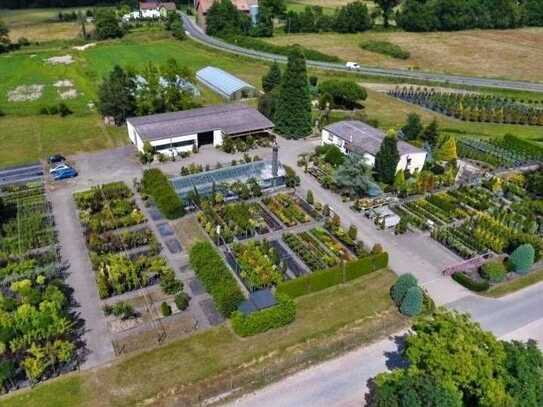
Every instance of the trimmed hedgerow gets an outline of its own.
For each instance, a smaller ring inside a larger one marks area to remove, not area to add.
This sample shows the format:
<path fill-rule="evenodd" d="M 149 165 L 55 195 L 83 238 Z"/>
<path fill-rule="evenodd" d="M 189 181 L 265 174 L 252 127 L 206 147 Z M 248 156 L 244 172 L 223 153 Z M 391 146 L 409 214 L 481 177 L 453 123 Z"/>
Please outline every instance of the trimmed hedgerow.
<path fill-rule="evenodd" d="M 488 281 L 484 280 L 482 281 L 477 281 L 473 279 L 466 274 L 462 272 L 457 272 L 452 275 L 452 277 L 454 280 L 463 286 L 471 290 L 476 292 L 480 292 L 488 290 L 490 286 Z"/>
<path fill-rule="evenodd" d="M 287 325 L 295 320 L 296 312 L 296 306 L 294 301 L 286 295 L 278 294 L 277 296 L 278 304 L 270 308 L 262 310 L 245 315 L 238 311 L 233 312 L 231 319 L 232 327 L 236 334 L 243 337 L 250 336 Z"/>
<path fill-rule="evenodd" d="M 221 257 L 210 242 L 199 242 L 192 247 L 189 254 L 190 263 L 194 271 L 213 298 L 216 306 L 218 310 L 223 316 L 228 317 L 235 311 L 240 303 L 245 299 L 237 283 Z"/>
<path fill-rule="evenodd" d="M 298 278 L 280 283 L 277 287 L 277 293 L 284 294 L 294 298 L 322 290 L 342 283 L 344 279 L 347 282 L 380 269 L 387 267 L 388 263 L 388 254 L 384 252 L 382 253 L 353 261 L 345 264 L 345 276 L 342 265 L 325 270 L 314 272 Z"/>
<path fill-rule="evenodd" d="M 402 59 L 404 60 L 410 58 L 410 53 L 399 46 L 395 44 L 385 41 L 379 41 L 369 40 L 371 41 L 364 42 L 360 44 L 360 47 L 371 52 L 378 53 L 392 57 L 398 59 Z"/>
<path fill-rule="evenodd" d="M 185 214 L 184 207 L 180 197 L 176 193 L 167 176 L 158 169 L 148 169 L 144 171 L 142 182 L 143 191 L 152 197 L 155 203 L 161 212 L 166 218 L 171 219 L 179 218 Z"/>

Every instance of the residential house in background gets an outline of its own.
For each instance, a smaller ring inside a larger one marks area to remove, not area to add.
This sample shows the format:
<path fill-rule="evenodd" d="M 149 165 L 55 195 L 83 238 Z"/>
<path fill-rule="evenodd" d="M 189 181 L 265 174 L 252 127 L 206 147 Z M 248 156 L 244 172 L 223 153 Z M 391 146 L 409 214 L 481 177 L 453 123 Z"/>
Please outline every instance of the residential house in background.
<path fill-rule="evenodd" d="M 194 0 L 194 7 L 196 11 L 196 21 L 201 28 L 206 29 L 206 19 L 209 8 L 213 5 L 216 0 Z M 232 0 L 232 3 L 238 10 L 251 17 L 252 21 L 254 22 L 258 13 L 258 0 Z"/>
<path fill-rule="evenodd" d="M 321 145 L 334 144 L 345 154 L 357 154 L 363 157 L 369 166 L 373 166 L 375 162 L 375 157 L 380 148 L 385 135 L 382 131 L 360 121 L 341 121 L 329 125 L 323 128 L 321 134 Z M 427 153 L 426 151 L 398 139 L 398 150 L 400 155 L 400 159 L 397 166 L 397 171 L 404 170 L 409 170 L 411 173 L 422 170 L 426 159 Z"/>

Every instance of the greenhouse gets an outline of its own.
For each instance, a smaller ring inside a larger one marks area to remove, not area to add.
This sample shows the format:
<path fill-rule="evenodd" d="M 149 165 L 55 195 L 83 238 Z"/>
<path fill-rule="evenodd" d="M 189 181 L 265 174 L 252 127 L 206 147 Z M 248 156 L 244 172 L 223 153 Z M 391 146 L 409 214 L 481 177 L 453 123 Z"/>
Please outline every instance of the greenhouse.
<path fill-rule="evenodd" d="M 281 186 L 285 185 L 285 179 L 286 171 L 278 161 L 276 173 L 274 176 L 273 160 L 267 160 L 227 167 L 185 176 L 177 176 L 170 179 L 176 191 L 181 198 L 186 198 L 189 192 L 197 190 L 200 195 L 209 195 L 213 189 L 213 185 L 227 197 L 235 195 L 225 186 L 235 182 L 246 182 L 250 179 L 255 179 L 262 189 Z"/>

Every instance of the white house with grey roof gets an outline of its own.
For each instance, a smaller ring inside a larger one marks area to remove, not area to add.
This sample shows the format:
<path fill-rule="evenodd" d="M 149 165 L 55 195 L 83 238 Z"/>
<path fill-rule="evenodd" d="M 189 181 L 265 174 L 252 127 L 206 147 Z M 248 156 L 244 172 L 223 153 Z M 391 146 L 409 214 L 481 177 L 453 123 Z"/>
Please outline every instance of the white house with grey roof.
<path fill-rule="evenodd" d="M 135 144 L 139 151 L 143 152 L 145 142 L 149 142 L 157 152 L 173 154 L 173 153 L 192 150 L 193 146 L 200 147 L 207 144 L 218 146 L 222 145 L 224 137 L 235 137 L 270 132 L 274 126 L 272 122 L 254 108 L 239 103 L 233 104 L 216 105 L 176 112 L 129 118 L 127 120 L 127 128 L 130 141 Z"/>
<path fill-rule="evenodd" d="M 369 165 L 373 166 L 375 162 L 375 157 L 385 136 L 383 132 L 360 121 L 341 121 L 329 125 L 323 128 L 321 134 L 321 145 L 334 144 L 345 154 L 355 153 L 362 156 Z M 398 140 L 398 150 L 400 155 L 400 159 L 398 163 L 397 171 L 404 170 L 408 170 L 412 173 L 416 171 L 421 171 L 426 160 L 427 152 L 408 143 Z"/>

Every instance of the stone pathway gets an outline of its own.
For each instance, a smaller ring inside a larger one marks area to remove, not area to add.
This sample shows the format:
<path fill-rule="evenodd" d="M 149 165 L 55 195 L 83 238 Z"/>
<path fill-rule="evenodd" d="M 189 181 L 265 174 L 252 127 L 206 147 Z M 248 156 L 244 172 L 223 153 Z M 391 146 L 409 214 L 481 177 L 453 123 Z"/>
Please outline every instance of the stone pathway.
<path fill-rule="evenodd" d="M 52 203 L 55 220 L 58 232 L 62 259 L 69 264 L 67 282 L 74 290 L 73 295 L 79 306 L 76 310 L 85 322 L 85 331 L 83 338 L 86 344 L 87 356 L 81 368 L 89 369 L 114 359 L 114 352 L 110 335 L 106 323 L 95 281 L 95 276 L 88 256 L 85 242 L 73 199 L 71 188 L 62 188 L 47 194 Z"/>

